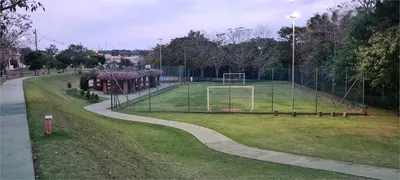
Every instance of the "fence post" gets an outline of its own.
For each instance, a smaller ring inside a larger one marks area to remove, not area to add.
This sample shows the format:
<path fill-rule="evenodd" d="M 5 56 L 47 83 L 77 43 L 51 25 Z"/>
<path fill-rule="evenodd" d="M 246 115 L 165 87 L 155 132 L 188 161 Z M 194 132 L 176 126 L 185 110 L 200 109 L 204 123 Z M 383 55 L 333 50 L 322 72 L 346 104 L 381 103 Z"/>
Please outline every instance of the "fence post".
<path fill-rule="evenodd" d="M 148 91 L 149 89 L 148 93 L 149 105 L 149 111 L 151 111 L 151 97 L 150 93 L 151 93 L 150 89 L 152 88 L 148 87 Z M 147 82 L 146 81 L 146 83 L 147 83 Z"/>
<path fill-rule="evenodd" d="M 113 86 L 110 80 L 110 89 L 109 93 L 111 96 L 111 110 L 114 110 L 113 105 L 113 92 L 112 88 L 113 90 Z M 107 85 L 108 87 L 108 83 L 107 81 Z"/>
<path fill-rule="evenodd" d="M 271 105 L 272 103 L 271 111 L 274 112 L 274 96 L 273 98 L 274 92 L 274 81 L 273 83 L 274 79 L 274 68 L 272 68 L 272 77 L 271 86 L 272 84 L 271 91 L 272 89 L 271 96 Z"/>
<path fill-rule="evenodd" d="M 231 112 L 231 86 L 229 83 L 229 94 L 228 92 L 229 96 L 229 99 L 228 97 L 229 100 L 228 99 L 229 102 L 229 112 Z"/>
<path fill-rule="evenodd" d="M 318 68 L 316 68 L 315 79 L 315 110 L 316 114 L 318 111 L 318 103 L 317 98 L 318 100 L 318 93 L 317 95 L 318 89 Z"/>

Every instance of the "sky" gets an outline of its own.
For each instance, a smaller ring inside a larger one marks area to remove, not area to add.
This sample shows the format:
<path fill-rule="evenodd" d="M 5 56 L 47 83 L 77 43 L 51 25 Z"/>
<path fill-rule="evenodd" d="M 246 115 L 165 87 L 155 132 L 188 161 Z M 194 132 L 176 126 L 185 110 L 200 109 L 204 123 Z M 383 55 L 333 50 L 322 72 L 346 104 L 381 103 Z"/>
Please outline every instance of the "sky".
<path fill-rule="evenodd" d="M 226 29 L 239 27 L 254 28 L 259 25 L 266 25 L 273 31 L 275 37 L 278 30 L 283 26 L 291 26 L 292 21 L 285 17 L 297 11 L 300 16 L 296 21 L 296 25 L 304 25 L 309 18 L 316 13 L 326 12 L 328 7 L 335 5 L 341 0 L 39 0 L 44 6 L 46 10 L 29 13 L 33 22 L 33 29 L 37 29 L 40 50 L 54 43 L 59 49 L 65 49 L 70 44 L 81 44 L 93 50 L 104 49 L 150 49 L 160 43 L 158 39 L 162 38 L 162 44 L 168 43 L 172 38 L 185 36 L 191 30 L 199 30 L 204 31 L 209 35 L 226 31 Z"/>

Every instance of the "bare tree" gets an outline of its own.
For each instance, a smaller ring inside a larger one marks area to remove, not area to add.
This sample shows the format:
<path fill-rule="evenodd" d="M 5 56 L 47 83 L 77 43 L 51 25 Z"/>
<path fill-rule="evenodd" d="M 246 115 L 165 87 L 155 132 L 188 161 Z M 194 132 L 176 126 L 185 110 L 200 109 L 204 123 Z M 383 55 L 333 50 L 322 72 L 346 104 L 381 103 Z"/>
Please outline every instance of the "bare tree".
<path fill-rule="evenodd" d="M 215 69 L 216 74 L 216 78 L 219 78 L 219 71 L 221 66 L 223 65 L 225 56 L 224 50 L 222 49 L 225 42 L 224 34 L 215 34 L 214 36 L 210 38 L 212 40 L 212 44 L 210 46 L 210 65 L 212 65 Z"/>
<path fill-rule="evenodd" d="M 8 78 L 6 71 L 7 71 L 6 67 L 10 60 L 14 58 L 18 52 L 22 44 L 29 42 L 29 38 L 28 31 L 31 27 L 32 23 L 28 15 L 17 14 L 10 12 L 3 12 L 0 16 L 1 23 L 2 27 L 0 42 L 0 62 L 3 66 L 4 73 L 6 74 L 6 78 Z M 21 38 L 25 38 L 23 42 Z"/>
<path fill-rule="evenodd" d="M 234 69 L 234 71 L 238 72 L 242 72 L 244 67 L 246 66 L 248 61 L 247 60 L 248 53 L 247 48 L 249 46 L 248 41 L 250 40 L 251 36 L 251 29 L 247 29 L 243 27 L 239 27 L 239 28 L 232 29 L 228 29 L 224 34 L 226 37 L 226 43 L 227 43 L 225 47 L 227 51 L 225 54 L 229 63 L 233 65 Z"/>
<path fill-rule="evenodd" d="M 252 63 L 253 66 L 258 69 L 258 79 L 260 80 L 261 77 L 261 73 L 263 69 L 270 59 L 273 52 L 274 44 L 273 45 L 274 40 L 272 38 L 272 32 L 267 26 L 263 25 L 259 25 L 253 31 L 252 30 L 254 39 L 252 39 L 252 40 L 256 46 L 258 54 L 257 55 L 254 59 Z"/>

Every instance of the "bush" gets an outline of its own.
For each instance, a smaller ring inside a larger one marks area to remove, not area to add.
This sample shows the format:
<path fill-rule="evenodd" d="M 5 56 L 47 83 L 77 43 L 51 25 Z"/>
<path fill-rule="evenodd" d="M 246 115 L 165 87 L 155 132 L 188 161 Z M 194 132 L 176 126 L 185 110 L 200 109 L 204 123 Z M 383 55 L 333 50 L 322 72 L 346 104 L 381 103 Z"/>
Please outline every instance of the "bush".
<path fill-rule="evenodd" d="M 80 93 L 82 97 L 83 96 L 85 95 L 85 91 L 83 90 L 82 89 Z"/>
<path fill-rule="evenodd" d="M 153 88 L 157 86 L 156 77 L 153 75 L 152 74 L 149 78 L 150 84 L 150 88 Z"/>
<path fill-rule="evenodd" d="M 89 99 L 90 99 L 90 94 L 91 96 L 89 89 L 86 93 L 86 98 Z"/>
<path fill-rule="evenodd" d="M 99 96 L 97 94 L 94 96 L 94 99 L 97 103 L 99 100 Z"/>
<path fill-rule="evenodd" d="M 70 81 L 69 83 L 68 81 L 67 85 L 68 89 L 71 89 L 72 86 Z"/>
<path fill-rule="evenodd" d="M 92 93 L 90 97 L 91 100 L 94 100 L 96 94 L 94 93 Z"/>
<path fill-rule="evenodd" d="M 89 81 L 88 81 L 86 76 L 82 76 L 80 79 L 80 89 L 85 90 L 83 91 L 87 91 L 89 87 Z"/>

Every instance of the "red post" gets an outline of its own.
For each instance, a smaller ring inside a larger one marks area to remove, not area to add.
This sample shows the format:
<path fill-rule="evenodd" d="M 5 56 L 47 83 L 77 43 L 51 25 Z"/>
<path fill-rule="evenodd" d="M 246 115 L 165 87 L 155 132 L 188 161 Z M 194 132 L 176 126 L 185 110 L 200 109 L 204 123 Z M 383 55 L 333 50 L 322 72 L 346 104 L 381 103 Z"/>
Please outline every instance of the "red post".
<path fill-rule="evenodd" d="M 16 72 L 14 70 L 12 75 L 15 76 L 16 76 Z"/>
<path fill-rule="evenodd" d="M 52 121 L 51 123 L 52 119 L 52 115 L 49 115 L 45 116 L 45 124 L 46 134 L 48 135 L 52 133 Z"/>
<path fill-rule="evenodd" d="M 50 74 L 50 71 L 48 71 L 47 74 Z"/>
<path fill-rule="evenodd" d="M 108 80 L 104 80 L 103 83 L 103 94 L 108 94 Z"/>

